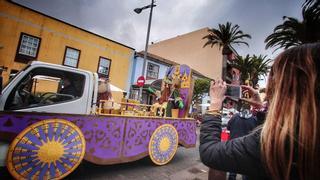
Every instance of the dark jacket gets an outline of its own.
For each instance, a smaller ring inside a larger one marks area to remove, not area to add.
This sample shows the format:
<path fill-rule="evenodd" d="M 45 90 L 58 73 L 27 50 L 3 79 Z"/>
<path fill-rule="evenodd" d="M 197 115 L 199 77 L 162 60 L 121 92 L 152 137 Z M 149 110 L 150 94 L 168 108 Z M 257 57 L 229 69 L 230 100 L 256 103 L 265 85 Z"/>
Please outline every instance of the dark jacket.
<path fill-rule="evenodd" d="M 227 128 L 230 132 L 230 138 L 232 139 L 244 136 L 250 133 L 253 129 L 257 127 L 258 124 L 255 116 L 251 116 L 250 118 L 246 118 L 242 117 L 238 114 L 235 114 L 228 122 Z"/>
<path fill-rule="evenodd" d="M 209 115 L 205 115 L 203 121 L 201 125 L 200 136 L 200 146 L 199 148 L 201 160 L 206 166 L 219 170 L 233 172 L 246 175 L 251 179 L 268 179 L 267 173 L 265 168 L 262 162 L 260 152 L 260 138 L 261 128 L 243 137 L 233 139 L 225 142 L 221 142 L 220 138 L 221 130 L 221 117 L 217 116 Z"/>

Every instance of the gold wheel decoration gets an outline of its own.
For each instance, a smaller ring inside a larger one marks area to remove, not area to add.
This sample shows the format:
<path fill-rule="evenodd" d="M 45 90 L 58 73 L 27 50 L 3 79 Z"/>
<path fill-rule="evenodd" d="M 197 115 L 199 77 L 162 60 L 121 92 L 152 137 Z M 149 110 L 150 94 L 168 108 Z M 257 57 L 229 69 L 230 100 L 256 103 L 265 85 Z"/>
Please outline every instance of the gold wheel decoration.
<path fill-rule="evenodd" d="M 149 144 L 149 154 L 151 159 L 154 163 L 158 165 L 162 165 L 166 164 L 171 161 L 177 150 L 178 144 L 178 134 L 174 126 L 173 126 L 169 124 L 166 124 L 159 126 L 153 133 L 150 139 Z"/>
<path fill-rule="evenodd" d="M 85 153 L 85 139 L 80 129 L 75 125 L 69 121 L 58 119 L 50 119 L 38 122 L 28 127 L 19 134 L 10 145 L 7 157 L 7 168 L 14 178 L 19 179 L 61 179 L 71 173 L 81 162 Z"/>

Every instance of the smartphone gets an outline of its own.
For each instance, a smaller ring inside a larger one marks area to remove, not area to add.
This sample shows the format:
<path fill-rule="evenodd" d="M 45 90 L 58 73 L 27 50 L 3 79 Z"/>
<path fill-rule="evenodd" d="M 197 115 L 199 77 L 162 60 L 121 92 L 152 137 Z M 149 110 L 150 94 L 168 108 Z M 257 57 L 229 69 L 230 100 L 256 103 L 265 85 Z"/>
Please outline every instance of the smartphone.
<path fill-rule="evenodd" d="M 237 85 L 235 85 L 227 84 L 227 88 L 226 91 L 225 96 L 235 99 L 240 99 L 242 96 L 242 91 L 241 86 Z"/>

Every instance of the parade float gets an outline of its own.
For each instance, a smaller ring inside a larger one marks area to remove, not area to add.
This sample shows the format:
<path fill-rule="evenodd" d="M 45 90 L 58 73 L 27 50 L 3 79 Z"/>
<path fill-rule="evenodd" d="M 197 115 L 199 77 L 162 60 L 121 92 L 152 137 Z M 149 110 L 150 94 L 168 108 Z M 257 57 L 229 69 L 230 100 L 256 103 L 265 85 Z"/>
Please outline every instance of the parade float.
<path fill-rule="evenodd" d="M 15 179 L 61 179 L 65 177 L 77 168 L 81 161 L 85 160 L 95 164 L 104 165 L 131 162 L 149 156 L 153 163 L 157 165 L 164 165 L 171 161 L 179 145 L 186 148 L 195 147 L 196 141 L 196 124 L 194 119 L 188 117 L 188 110 L 192 95 L 191 70 L 187 65 L 174 66 L 169 68 L 163 81 L 161 90 L 155 103 L 151 105 L 141 104 L 137 101 L 123 98 L 120 103 L 102 95 L 109 90 L 103 87 L 106 83 L 100 82 L 97 74 L 88 71 L 40 62 L 33 62 L 15 76 L 4 88 L 1 94 L 0 109 L 0 151 L 5 153 L 0 153 L 0 159 L 5 161 L 1 164 L 6 166 Z M 75 92 L 67 88 L 75 88 Z"/>

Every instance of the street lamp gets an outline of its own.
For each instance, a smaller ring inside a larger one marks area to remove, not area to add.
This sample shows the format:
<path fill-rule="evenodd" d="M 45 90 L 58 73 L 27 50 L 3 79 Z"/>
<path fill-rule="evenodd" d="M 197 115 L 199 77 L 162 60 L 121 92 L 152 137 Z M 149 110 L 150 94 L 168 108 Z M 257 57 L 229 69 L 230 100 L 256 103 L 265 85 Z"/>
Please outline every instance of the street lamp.
<path fill-rule="evenodd" d="M 154 4 L 154 0 L 152 0 L 150 5 L 145 6 L 140 8 L 135 8 L 134 11 L 135 12 L 138 14 L 139 14 L 145 9 L 150 8 L 150 12 L 148 26 L 146 41 L 144 55 L 143 65 L 142 72 L 142 76 L 144 76 L 144 74 L 146 66 L 146 62 L 148 47 L 149 38 L 151 22 L 152 18 L 153 7 L 157 6 Z M 139 92 L 139 98 L 142 103 L 142 93 L 143 87 L 144 86 L 140 87 Z"/>

